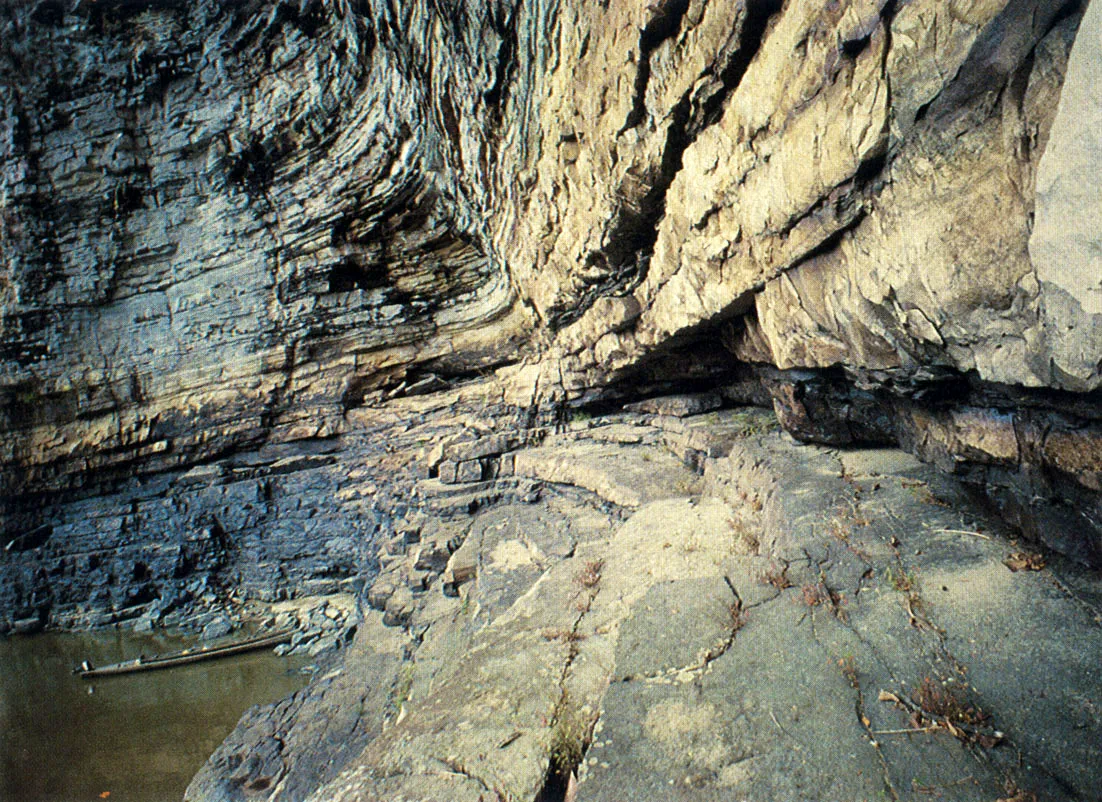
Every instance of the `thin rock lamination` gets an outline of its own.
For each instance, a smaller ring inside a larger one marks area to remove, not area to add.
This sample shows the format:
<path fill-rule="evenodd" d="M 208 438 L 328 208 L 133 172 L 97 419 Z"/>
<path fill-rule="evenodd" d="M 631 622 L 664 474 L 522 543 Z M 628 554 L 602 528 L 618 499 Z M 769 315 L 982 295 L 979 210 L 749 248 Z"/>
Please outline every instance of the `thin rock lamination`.
<path fill-rule="evenodd" d="M 2 211 L 0 249 L 0 458 L 5 545 L 21 580 L 6 606 L 49 608 L 50 571 L 76 573 L 64 533 L 71 494 L 127 500 L 120 481 L 160 476 L 280 444 L 341 449 L 366 421 L 386 428 L 390 400 L 481 378 L 495 383 L 484 397 L 504 400 L 535 420 L 567 405 L 614 404 L 678 385 L 729 389 L 728 398 L 772 401 L 784 426 L 799 437 L 828 442 L 898 442 L 980 488 L 1026 531 L 1088 563 L 1099 563 L 1099 334 L 1089 204 L 1075 195 L 1097 163 L 1097 148 L 1075 133 L 1100 115 L 1092 82 L 1098 10 L 1078 2 L 722 3 L 688 0 L 649 4 L 370 3 L 347 0 L 190 4 L 41 1 L 11 4 L 0 18 Z M 246 529 L 221 523 L 193 562 L 219 572 Z M 127 515 L 109 515 L 95 534 L 100 551 L 136 541 Z M 264 562 L 251 547 L 228 561 Z M 112 606 L 132 596 L 127 579 Z"/>

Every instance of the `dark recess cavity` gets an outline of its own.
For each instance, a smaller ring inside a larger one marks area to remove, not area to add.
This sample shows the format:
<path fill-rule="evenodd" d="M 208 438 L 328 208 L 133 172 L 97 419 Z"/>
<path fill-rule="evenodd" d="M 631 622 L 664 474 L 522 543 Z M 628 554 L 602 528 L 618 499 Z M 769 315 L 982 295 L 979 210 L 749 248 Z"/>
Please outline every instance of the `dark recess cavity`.
<path fill-rule="evenodd" d="M 317 34 L 328 22 L 324 5 L 320 0 L 308 0 L 300 10 L 287 2 L 279 5 L 275 22 L 282 25 L 289 24 L 297 28 L 308 38 L 314 38 Z"/>
<path fill-rule="evenodd" d="M 552 766 L 549 770 L 543 788 L 536 798 L 536 802 L 565 802 L 567 792 L 569 783 L 569 773 L 565 776 Z"/>
<path fill-rule="evenodd" d="M 66 4 L 60 0 L 47 0 L 38 5 L 31 14 L 31 21 L 37 24 L 42 25 L 58 26 L 63 22 L 66 12 L 65 8 Z"/>
<path fill-rule="evenodd" d="M 89 18 L 92 28 L 98 33 L 103 34 L 120 30 L 128 18 L 146 11 L 176 11 L 184 9 L 189 5 L 188 0 L 98 0 L 93 3 L 85 3 L 81 6 L 89 8 Z"/>
<path fill-rule="evenodd" d="M 353 256 L 347 256 L 339 263 L 330 268 L 328 276 L 328 293 L 335 293 L 350 292 L 356 290 L 368 290 L 385 288 L 387 284 L 385 272 L 381 270 L 367 270 Z"/>
<path fill-rule="evenodd" d="M 228 157 L 227 181 L 242 186 L 251 194 L 258 195 L 265 193 L 272 183 L 275 173 L 275 164 L 292 149 L 290 143 L 283 139 L 267 142 L 254 138 L 247 147 L 238 153 Z"/>

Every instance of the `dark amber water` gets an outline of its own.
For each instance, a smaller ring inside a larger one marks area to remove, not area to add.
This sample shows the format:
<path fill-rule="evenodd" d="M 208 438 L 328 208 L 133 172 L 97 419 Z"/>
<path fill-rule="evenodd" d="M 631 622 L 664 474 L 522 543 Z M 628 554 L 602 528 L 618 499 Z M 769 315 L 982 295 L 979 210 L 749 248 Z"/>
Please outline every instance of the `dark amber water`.
<path fill-rule="evenodd" d="M 304 686 L 309 679 L 301 672 L 302 658 L 279 658 L 268 650 L 172 669 L 86 681 L 70 673 L 85 658 L 98 665 L 185 648 L 192 642 L 166 636 L 141 636 L 126 632 L 89 634 L 49 634 L 0 640 L 0 801 L 17 802 L 179 802 L 190 779 L 250 706 L 276 701 Z"/>

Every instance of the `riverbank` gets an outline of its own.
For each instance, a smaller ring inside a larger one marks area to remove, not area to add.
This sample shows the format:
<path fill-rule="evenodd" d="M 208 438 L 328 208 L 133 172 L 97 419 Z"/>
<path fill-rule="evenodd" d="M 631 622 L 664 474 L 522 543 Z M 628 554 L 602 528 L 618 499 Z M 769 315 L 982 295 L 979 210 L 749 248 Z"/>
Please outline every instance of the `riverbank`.
<path fill-rule="evenodd" d="M 529 446 L 498 437 L 465 438 L 424 450 L 424 477 L 414 487 L 415 505 L 380 547 L 381 572 L 366 595 L 371 605 L 343 659 L 293 699 L 251 712 L 197 775 L 186 794 L 192 802 L 263 798 L 326 800 L 443 799 L 555 799 L 576 783 L 578 799 L 834 799 L 1073 800 L 1090 799 L 1102 769 L 1094 744 L 1102 740 L 1102 582 L 1099 575 L 1019 537 L 972 500 L 960 484 L 896 449 L 829 449 L 794 443 L 764 410 L 696 410 L 668 404 L 662 409 L 586 419 Z"/>

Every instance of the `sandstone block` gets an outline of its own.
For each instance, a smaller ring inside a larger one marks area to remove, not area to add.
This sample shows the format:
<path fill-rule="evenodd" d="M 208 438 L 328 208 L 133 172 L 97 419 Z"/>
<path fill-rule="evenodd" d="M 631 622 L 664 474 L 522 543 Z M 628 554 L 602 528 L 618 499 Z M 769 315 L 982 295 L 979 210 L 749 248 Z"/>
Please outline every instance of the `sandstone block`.
<path fill-rule="evenodd" d="M 460 461 L 456 467 L 455 476 L 455 483 L 473 483 L 482 481 L 484 470 L 482 463 L 476 459 Z"/>
<path fill-rule="evenodd" d="M 385 610 L 387 603 L 397 588 L 397 584 L 389 577 L 379 577 L 372 585 L 368 592 L 367 598 L 370 606 L 377 610 Z"/>
<path fill-rule="evenodd" d="M 715 393 L 702 393 L 686 395 L 662 396 L 624 406 L 628 411 L 661 415 L 666 415 L 679 418 L 700 414 L 718 409 L 723 405 L 722 397 Z"/>
<path fill-rule="evenodd" d="M 438 477 L 439 481 L 445 484 L 455 484 L 459 482 L 458 473 L 458 462 L 451 460 L 443 460 L 438 467 Z"/>
<path fill-rule="evenodd" d="M 516 436 L 500 434 L 480 438 L 472 441 L 454 443 L 444 448 L 444 458 L 459 461 L 472 460 L 489 456 L 495 456 L 519 446 L 520 439 Z"/>
<path fill-rule="evenodd" d="M 451 557 L 442 576 L 444 592 L 448 595 L 457 595 L 459 586 L 475 577 L 477 570 L 478 560 L 477 545 L 473 538 L 465 541 Z"/>
<path fill-rule="evenodd" d="M 383 623 L 388 626 L 402 626 L 408 622 L 416 608 L 416 602 L 410 588 L 405 585 L 400 585 L 385 603 Z"/>

